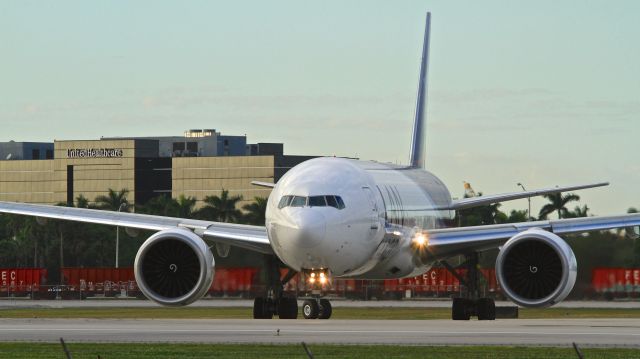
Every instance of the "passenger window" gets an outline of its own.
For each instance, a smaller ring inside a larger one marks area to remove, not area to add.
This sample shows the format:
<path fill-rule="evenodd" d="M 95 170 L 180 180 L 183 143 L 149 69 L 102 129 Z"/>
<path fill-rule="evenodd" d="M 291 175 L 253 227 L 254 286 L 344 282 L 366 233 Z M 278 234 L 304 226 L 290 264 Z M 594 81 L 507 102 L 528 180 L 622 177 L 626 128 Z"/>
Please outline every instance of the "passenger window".
<path fill-rule="evenodd" d="M 306 205 L 307 199 L 306 197 L 300 196 L 294 196 L 292 201 L 291 202 L 290 206 L 293 207 L 302 207 Z"/>
<path fill-rule="evenodd" d="M 345 207 L 345 205 L 341 197 L 339 196 L 335 196 L 336 199 L 338 203 L 338 209 L 344 209 Z"/>
<path fill-rule="evenodd" d="M 338 204 L 334 196 L 325 196 L 328 206 L 335 207 L 333 208 L 338 208 Z"/>
<path fill-rule="evenodd" d="M 311 207 L 322 206 L 327 206 L 324 196 L 312 196 L 310 197 L 309 198 L 309 206 Z"/>

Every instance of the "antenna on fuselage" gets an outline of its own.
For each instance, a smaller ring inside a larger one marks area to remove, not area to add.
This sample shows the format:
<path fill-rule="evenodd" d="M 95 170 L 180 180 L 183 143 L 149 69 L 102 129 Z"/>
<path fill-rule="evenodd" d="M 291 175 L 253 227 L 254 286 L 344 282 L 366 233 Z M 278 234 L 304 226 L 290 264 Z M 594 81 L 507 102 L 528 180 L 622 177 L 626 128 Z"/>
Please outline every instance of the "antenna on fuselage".
<path fill-rule="evenodd" d="M 421 64 L 420 69 L 420 75 L 417 94 L 413 133 L 410 157 L 410 166 L 417 168 L 424 168 L 425 164 L 425 128 L 426 116 L 427 94 L 428 54 L 429 56 L 430 23 L 431 13 L 427 12 Z"/>

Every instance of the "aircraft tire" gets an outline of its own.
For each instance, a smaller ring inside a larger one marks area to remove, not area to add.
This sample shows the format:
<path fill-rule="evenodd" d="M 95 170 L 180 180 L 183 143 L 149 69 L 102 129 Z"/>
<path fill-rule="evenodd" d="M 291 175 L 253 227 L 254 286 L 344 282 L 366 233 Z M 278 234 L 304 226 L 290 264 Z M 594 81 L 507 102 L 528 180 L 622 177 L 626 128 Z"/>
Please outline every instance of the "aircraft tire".
<path fill-rule="evenodd" d="M 481 298 L 477 301 L 476 305 L 478 317 L 478 320 L 495 320 L 496 313 L 494 300 L 491 298 Z"/>
<path fill-rule="evenodd" d="M 305 300 L 302 307 L 303 315 L 305 319 L 317 319 L 319 314 L 319 306 L 316 300 Z"/>
<path fill-rule="evenodd" d="M 273 313 L 268 304 L 268 300 L 262 297 L 257 297 L 254 299 L 253 314 L 253 319 L 272 319 Z"/>
<path fill-rule="evenodd" d="M 327 299 L 320 299 L 319 302 L 319 311 L 318 318 L 321 319 L 328 319 L 331 317 L 332 313 L 332 306 L 329 300 Z"/>
<path fill-rule="evenodd" d="M 278 314 L 280 319 L 297 319 L 298 313 L 297 299 L 295 298 L 284 297 L 279 300 L 278 306 Z"/>
<path fill-rule="evenodd" d="M 452 320 L 470 320 L 469 307 L 470 301 L 464 298 L 453 298 L 452 311 Z"/>

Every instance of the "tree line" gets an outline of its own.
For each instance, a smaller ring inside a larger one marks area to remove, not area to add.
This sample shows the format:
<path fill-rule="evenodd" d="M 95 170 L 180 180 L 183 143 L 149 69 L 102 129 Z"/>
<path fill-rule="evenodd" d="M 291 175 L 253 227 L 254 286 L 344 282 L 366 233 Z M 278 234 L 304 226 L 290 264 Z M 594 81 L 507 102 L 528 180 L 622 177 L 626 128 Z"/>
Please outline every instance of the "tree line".
<path fill-rule="evenodd" d="M 497 203 L 489 205 L 460 210 L 456 215 L 456 223 L 460 226 L 468 226 L 523 222 L 530 220 L 545 220 L 555 212 L 559 219 L 585 217 L 589 216 L 590 208 L 586 205 L 581 206 L 576 205 L 573 210 L 568 208 L 572 202 L 577 202 L 581 199 L 578 195 L 571 193 L 565 195 L 561 193 L 543 195 L 543 197 L 549 201 L 540 210 L 537 217 L 533 217 L 527 210 L 512 210 L 508 215 L 500 210 L 501 203 Z M 635 210 L 634 208 L 630 208 L 629 211 Z M 477 195 L 482 196 L 481 192 Z"/>
<path fill-rule="evenodd" d="M 0 267 L 40 267 L 48 269 L 50 283 L 59 283 L 59 267 L 113 267 L 115 263 L 115 246 L 116 228 L 110 226 L 64 221 L 44 220 L 26 216 L 0 215 Z M 91 208 L 114 211 L 123 211 L 202 220 L 259 225 L 264 225 L 267 200 L 259 197 L 238 209 L 242 196 L 232 196 L 224 189 L 219 196 L 209 196 L 204 199 L 202 207 L 197 208 L 196 198 L 181 196 L 174 198 L 167 196 L 155 197 L 143 205 L 133 207 L 127 197 L 129 192 L 124 189 L 119 191 L 109 190 L 107 194 L 96 198 L 92 202 L 83 196 L 78 196 L 72 206 L 79 208 Z M 630 240 L 625 239 L 624 230 L 594 232 L 577 235 L 565 236 L 579 260 L 578 288 L 586 288 L 590 281 L 592 268 L 600 266 L 607 267 L 640 267 L 640 239 Z M 465 226 L 520 222 L 556 216 L 560 218 L 584 217 L 591 214 L 587 205 L 577 206 L 580 197 L 574 194 L 552 194 L 544 197 L 549 201 L 541 209 L 537 217 L 529 216 L 528 210 L 513 210 L 508 214 L 501 211 L 499 203 L 458 211 L 455 224 Z M 119 264 L 123 267 L 132 265 L 139 247 L 153 232 L 143 231 L 136 236 L 131 236 L 132 232 L 120 228 Z M 228 260 L 230 264 L 242 261 L 254 266 L 262 258 L 249 252 L 234 248 L 234 253 Z M 481 262 L 482 267 L 494 267 L 497 250 L 482 253 Z M 217 264 L 225 263 L 225 259 L 216 258 Z M 637 212 L 636 208 L 630 208 L 628 212 Z"/>

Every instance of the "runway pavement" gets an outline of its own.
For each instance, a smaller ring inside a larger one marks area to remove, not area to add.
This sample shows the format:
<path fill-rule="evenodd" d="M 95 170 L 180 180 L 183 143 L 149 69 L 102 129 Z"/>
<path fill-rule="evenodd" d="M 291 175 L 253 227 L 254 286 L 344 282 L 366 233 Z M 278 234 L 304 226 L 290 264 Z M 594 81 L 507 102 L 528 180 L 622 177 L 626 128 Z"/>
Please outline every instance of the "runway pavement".
<path fill-rule="evenodd" d="M 56 342 L 61 336 L 68 342 L 184 342 L 207 343 L 298 343 L 303 341 L 309 343 L 364 344 L 481 345 L 542 345 L 565 346 L 575 342 L 583 346 L 627 346 L 640 347 L 640 322 L 636 319 L 582 319 L 469 321 L 465 322 L 446 320 L 278 320 L 187 320 L 183 319 L 173 320 L 39 319 L 0 319 L 0 341 L 39 341 Z"/>
<path fill-rule="evenodd" d="M 126 299 L 98 299 L 76 300 L 45 300 L 11 299 L 2 298 L 0 302 L 0 308 L 74 308 L 97 307 L 157 307 L 158 305 L 148 300 Z M 366 301 L 336 300 L 332 299 L 332 306 L 337 307 L 387 307 L 410 308 L 448 308 L 452 305 L 450 300 L 410 300 L 388 301 Z M 640 308 L 640 301 L 565 301 L 553 306 L 562 308 Z M 197 307 L 252 307 L 254 300 L 238 299 L 202 299 L 190 305 Z M 497 301 L 496 306 L 511 306 L 515 304 L 505 301 Z M 298 300 L 300 306 L 303 300 Z"/>

